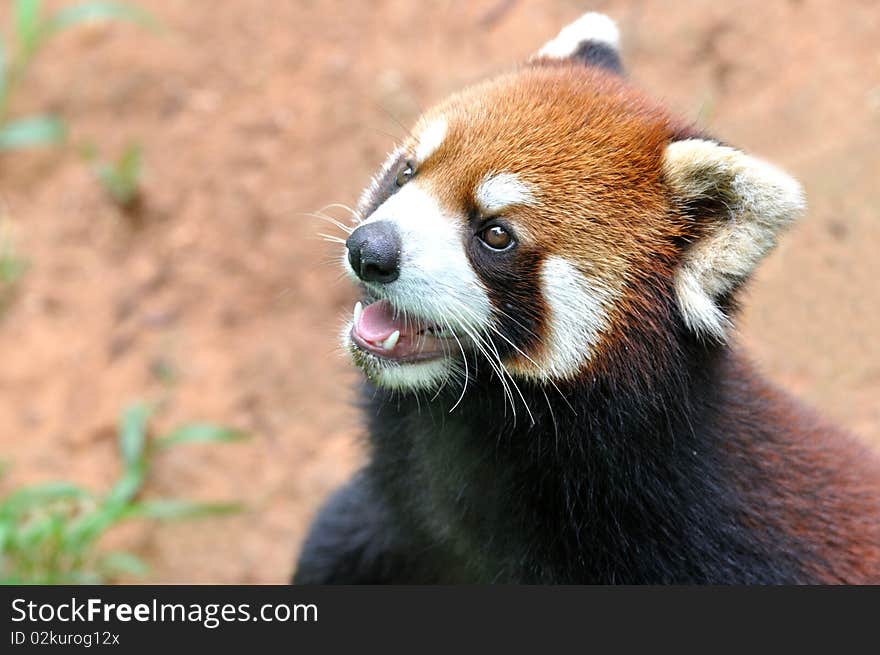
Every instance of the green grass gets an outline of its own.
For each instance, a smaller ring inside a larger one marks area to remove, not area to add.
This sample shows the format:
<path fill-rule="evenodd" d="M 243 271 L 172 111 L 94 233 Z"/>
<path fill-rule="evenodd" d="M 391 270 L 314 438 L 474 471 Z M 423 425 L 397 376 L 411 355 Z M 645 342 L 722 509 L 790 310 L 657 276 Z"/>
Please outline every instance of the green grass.
<path fill-rule="evenodd" d="M 124 551 L 106 551 L 99 547 L 99 539 L 114 526 L 131 519 L 180 520 L 222 515 L 240 510 L 240 504 L 227 502 L 201 503 L 178 499 L 146 499 L 141 497 L 155 453 L 189 443 L 223 443 L 243 439 L 246 435 L 240 431 L 212 424 L 189 423 L 166 434 L 150 437 L 149 423 L 155 409 L 145 404 L 135 404 L 128 407 L 120 417 L 117 440 L 122 469 L 119 478 L 108 490 L 100 493 L 66 482 L 53 482 L 16 489 L 0 500 L 0 584 L 58 584 L 101 583 L 120 575 L 143 576 L 148 570 L 147 564 L 132 553 Z"/>
<path fill-rule="evenodd" d="M 140 199 L 142 168 L 142 149 L 139 143 L 128 143 L 117 159 L 109 161 L 102 159 L 94 146 L 89 146 L 83 149 L 83 156 L 90 164 L 96 178 L 107 195 L 123 210 L 133 210 L 137 205 Z"/>
<path fill-rule="evenodd" d="M 24 81 L 35 58 L 53 37 L 70 28 L 94 20 L 123 20 L 151 29 L 158 29 L 158 23 L 145 11 L 135 6 L 119 2 L 91 1 L 76 3 L 53 12 L 44 12 L 42 0 L 2 0 L 11 2 L 10 25 L 0 27 L 0 154 L 42 146 L 55 145 L 65 140 L 67 129 L 62 119 L 56 115 L 39 113 L 21 116 L 11 116 L 10 104 Z M 129 145 L 116 162 L 95 161 L 94 166 L 95 174 L 102 187 L 119 206 L 126 210 L 133 209 L 139 200 L 142 153 L 139 145 Z M 0 232 L 0 313 L 8 305 L 19 280 L 27 268 L 25 261 L 15 255 L 10 242 Z"/>
<path fill-rule="evenodd" d="M 16 117 L 8 116 L 11 99 L 22 83 L 35 57 L 52 37 L 68 29 L 89 21 L 100 20 L 123 20 L 150 28 L 157 28 L 157 23 L 148 13 L 138 7 L 118 2 L 92 1 L 75 4 L 50 13 L 44 12 L 41 0 L 12 0 L 12 23 L 4 31 L 6 36 L 0 35 L 0 153 L 62 142 L 66 134 L 65 125 L 59 117 L 51 114 L 40 114 Z"/>
<path fill-rule="evenodd" d="M 27 261 L 17 254 L 12 238 L 7 229 L 0 222 L 0 315 L 4 311 L 10 302 L 18 286 L 20 280 L 27 270 Z"/>

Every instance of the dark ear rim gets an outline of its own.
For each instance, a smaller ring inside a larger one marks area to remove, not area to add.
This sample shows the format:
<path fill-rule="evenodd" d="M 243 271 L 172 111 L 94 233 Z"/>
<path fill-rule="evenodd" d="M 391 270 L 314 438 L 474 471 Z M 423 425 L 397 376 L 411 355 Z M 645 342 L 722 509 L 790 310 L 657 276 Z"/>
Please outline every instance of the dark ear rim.
<path fill-rule="evenodd" d="M 588 41 L 581 44 L 575 52 L 570 58 L 574 60 L 579 61 L 586 65 L 602 68 L 610 72 L 620 75 L 624 74 L 623 64 L 619 52 L 615 49 L 605 43 L 592 41 Z"/>
<path fill-rule="evenodd" d="M 594 12 L 588 12 L 573 22 L 563 27 L 557 36 L 549 41 L 531 58 L 530 62 L 537 64 L 564 61 L 570 61 L 600 68 L 619 75 L 623 75 L 623 67 L 619 51 L 619 31 L 615 22 L 605 14 Z"/>

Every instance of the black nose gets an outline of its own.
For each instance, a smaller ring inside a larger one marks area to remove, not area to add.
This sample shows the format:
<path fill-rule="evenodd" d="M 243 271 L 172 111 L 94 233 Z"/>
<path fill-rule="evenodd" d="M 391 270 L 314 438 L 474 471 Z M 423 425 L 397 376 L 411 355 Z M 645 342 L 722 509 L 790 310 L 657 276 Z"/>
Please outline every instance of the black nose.
<path fill-rule="evenodd" d="M 398 279 L 399 271 L 401 244 L 396 228 L 392 223 L 385 221 L 378 221 L 360 226 L 347 239 L 348 258 L 352 268 L 362 280 L 371 282 L 388 283 Z"/>

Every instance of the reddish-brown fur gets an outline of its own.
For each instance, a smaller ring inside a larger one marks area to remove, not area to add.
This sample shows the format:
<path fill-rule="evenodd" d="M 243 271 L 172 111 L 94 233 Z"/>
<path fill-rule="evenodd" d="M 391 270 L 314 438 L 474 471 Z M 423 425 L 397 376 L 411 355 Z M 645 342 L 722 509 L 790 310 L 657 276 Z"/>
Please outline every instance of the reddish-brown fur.
<path fill-rule="evenodd" d="M 493 305 L 512 307 L 531 330 L 518 334 L 528 356 L 506 351 L 508 368 L 529 378 L 522 392 L 540 412 L 531 426 L 511 422 L 486 390 L 501 383 L 490 376 L 459 397 L 453 414 L 438 405 L 376 392 L 369 411 L 373 457 L 365 472 L 330 503 L 305 549 L 298 580 L 305 582 L 499 580 L 535 582 L 770 582 L 880 583 L 880 461 L 854 438 L 828 425 L 761 378 L 731 345 L 696 334 L 683 318 L 674 281 L 690 248 L 719 225 L 732 225 L 726 196 L 682 199 L 664 173 L 664 156 L 671 142 L 705 136 L 674 118 L 613 73 L 575 61 L 540 60 L 452 97 L 424 116 L 405 148 L 414 153 L 421 132 L 440 117 L 447 123 L 445 139 L 418 169 L 419 184 L 436 196 L 448 215 L 461 217 L 464 242 L 469 224 L 482 224 L 474 191 L 488 173 L 513 173 L 533 190 L 536 201 L 503 211 L 519 238 L 514 255 L 482 278 Z M 615 294 L 600 340 L 575 374 L 550 382 L 533 375 L 546 354 L 550 324 L 542 281 L 542 261 L 557 255 Z M 741 279 L 737 279 L 713 300 L 730 315 Z"/>
<path fill-rule="evenodd" d="M 739 358 L 732 376 L 750 395 L 758 397 L 763 410 L 758 425 L 748 426 L 761 434 L 762 439 L 742 438 L 743 428 L 756 418 L 742 415 L 729 428 L 732 437 L 729 443 L 736 483 L 750 510 L 750 523 L 755 531 L 777 528 L 810 546 L 811 550 L 802 560 L 815 578 L 828 583 L 880 584 L 880 464 L 875 454 L 856 439 L 832 426 L 766 382 Z"/>
<path fill-rule="evenodd" d="M 460 92 L 429 112 L 414 130 L 415 135 L 440 116 L 449 124 L 443 144 L 420 166 L 419 177 L 450 210 L 460 216 L 474 206 L 473 191 L 488 172 L 510 172 L 537 190 L 538 206 L 517 207 L 510 218 L 524 231 L 526 240 L 545 256 L 560 254 L 612 288 L 622 292 L 622 298 L 609 315 L 611 325 L 637 310 L 646 297 L 638 284 L 646 278 L 670 276 L 679 254 L 676 243 L 698 236 L 700 225 L 676 214 L 660 168 L 664 148 L 674 137 L 683 138 L 689 129 L 613 73 L 568 62 L 549 62 L 539 66 L 530 66 Z M 511 365 L 526 372 L 532 365 L 521 357 Z M 530 352 L 534 360 L 540 360 L 540 352 Z M 621 331 L 609 330 L 612 339 Z"/>
<path fill-rule="evenodd" d="M 651 366 L 643 344 L 628 342 L 630 332 L 620 327 L 622 321 L 660 321 L 651 305 L 663 291 L 655 281 L 670 279 L 681 256 L 682 245 L 700 237 L 703 225 L 699 217 L 684 215 L 676 205 L 663 178 L 660 160 L 669 141 L 694 136 L 696 131 L 681 123 L 613 73 L 568 62 L 549 62 L 531 66 L 456 94 L 424 117 L 421 126 L 442 115 L 448 123 L 447 135 L 439 149 L 421 166 L 420 175 L 451 212 L 459 214 L 474 206 L 473 190 L 488 172 L 512 172 L 538 191 L 538 206 L 517 208 L 512 217 L 531 245 L 546 255 L 560 254 L 624 293 L 613 309 L 601 350 L 618 354 L 626 350 L 635 368 Z M 880 583 L 880 466 L 864 446 L 817 419 L 765 383 L 745 365 L 734 373 L 747 389 L 758 390 L 771 419 L 760 427 L 764 440 L 738 439 L 739 425 L 731 425 L 730 454 L 737 462 L 737 483 L 751 510 L 749 522 L 759 531 L 770 525 L 806 539 L 812 546 L 813 575 L 829 582 Z M 526 371 L 531 364 L 519 357 L 511 366 Z M 610 358 L 595 357 L 600 366 Z M 529 354 L 540 360 L 540 349 Z"/>

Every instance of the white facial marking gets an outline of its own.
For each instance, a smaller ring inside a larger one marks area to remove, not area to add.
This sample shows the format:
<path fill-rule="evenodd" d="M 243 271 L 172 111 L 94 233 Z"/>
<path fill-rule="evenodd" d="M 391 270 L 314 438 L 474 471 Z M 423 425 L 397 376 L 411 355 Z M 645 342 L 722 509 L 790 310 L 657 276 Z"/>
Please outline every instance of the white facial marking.
<path fill-rule="evenodd" d="M 563 28 L 555 38 L 544 45 L 535 56 L 559 59 L 566 59 L 575 53 L 582 44 L 590 41 L 602 43 L 616 50 L 619 48 L 619 31 L 614 21 L 604 14 L 591 12 L 582 16 L 577 20 Z"/>
<path fill-rule="evenodd" d="M 452 332 L 464 336 L 469 332 L 484 331 L 491 321 L 491 304 L 486 289 L 472 268 L 465 252 L 462 219 L 445 212 L 434 196 L 414 179 L 386 200 L 362 225 L 379 221 L 391 222 L 396 228 L 401 242 L 400 275 L 394 282 L 378 285 L 367 284 L 376 295 L 390 300 L 395 308 L 451 328 Z M 384 366 L 374 371 L 376 380 L 383 385 L 395 388 L 430 388 L 441 384 L 451 373 L 454 363 L 446 357 L 440 360 Z M 344 267 L 353 278 L 358 279 L 345 256 Z M 344 338 L 347 346 L 351 348 L 347 330 Z M 385 348 L 394 347 L 397 339 L 393 339 Z"/>
<path fill-rule="evenodd" d="M 441 118 L 429 124 L 422 132 L 419 139 L 415 154 L 417 163 L 421 163 L 428 159 L 440 146 L 443 142 L 445 138 L 447 130 L 447 123 L 445 119 Z"/>
<path fill-rule="evenodd" d="M 590 360 L 603 332 L 608 326 L 608 312 L 619 294 L 600 281 L 587 277 L 566 259 L 558 256 L 550 256 L 543 265 L 541 275 L 543 293 L 550 310 L 549 322 L 548 349 L 544 360 L 537 363 L 541 366 L 539 377 L 561 379 L 573 376 Z"/>
<path fill-rule="evenodd" d="M 485 288 L 472 268 L 464 249 L 462 220 L 445 212 L 431 193 L 421 187 L 418 180 L 413 180 L 384 202 L 362 225 L 385 220 L 396 226 L 401 242 L 400 276 L 395 282 L 382 285 L 382 289 L 400 307 L 410 306 L 422 316 L 431 319 L 444 319 L 448 314 L 441 310 L 451 303 L 458 303 L 470 316 L 482 321 L 488 321 L 491 306 Z"/>
<path fill-rule="evenodd" d="M 671 143 L 666 150 L 663 163 L 665 176 L 677 197 L 683 200 L 718 195 L 730 213 L 717 217 L 718 223 L 709 234 L 691 246 L 676 274 L 675 283 L 677 297 L 685 322 L 693 331 L 724 341 L 731 323 L 718 306 L 716 300 L 731 290 L 746 277 L 776 244 L 778 233 L 801 214 L 805 206 L 802 189 L 796 181 L 783 171 L 765 162 L 734 149 L 705 140 L 690 139 Z"/>
<path fill-rule="evenodd" d="M 482 210 L 487 213 L 498 212 L 512 205 L 532 203 L 535 198 L 530 186 L 523 182 L 514 173 L 506 173 L 489 174 L 481 181 L 476 190 L 475 197 Z"/>
<path fill-rule="evenodd" d="M 385 387 L 398 390 L 429 389 L 437 388 L 452 375 L 452 368 L 448 360 L 434 360 L 423 362 L 392 366 L 384 368 L 378 374 L 378 381 Z"/>

